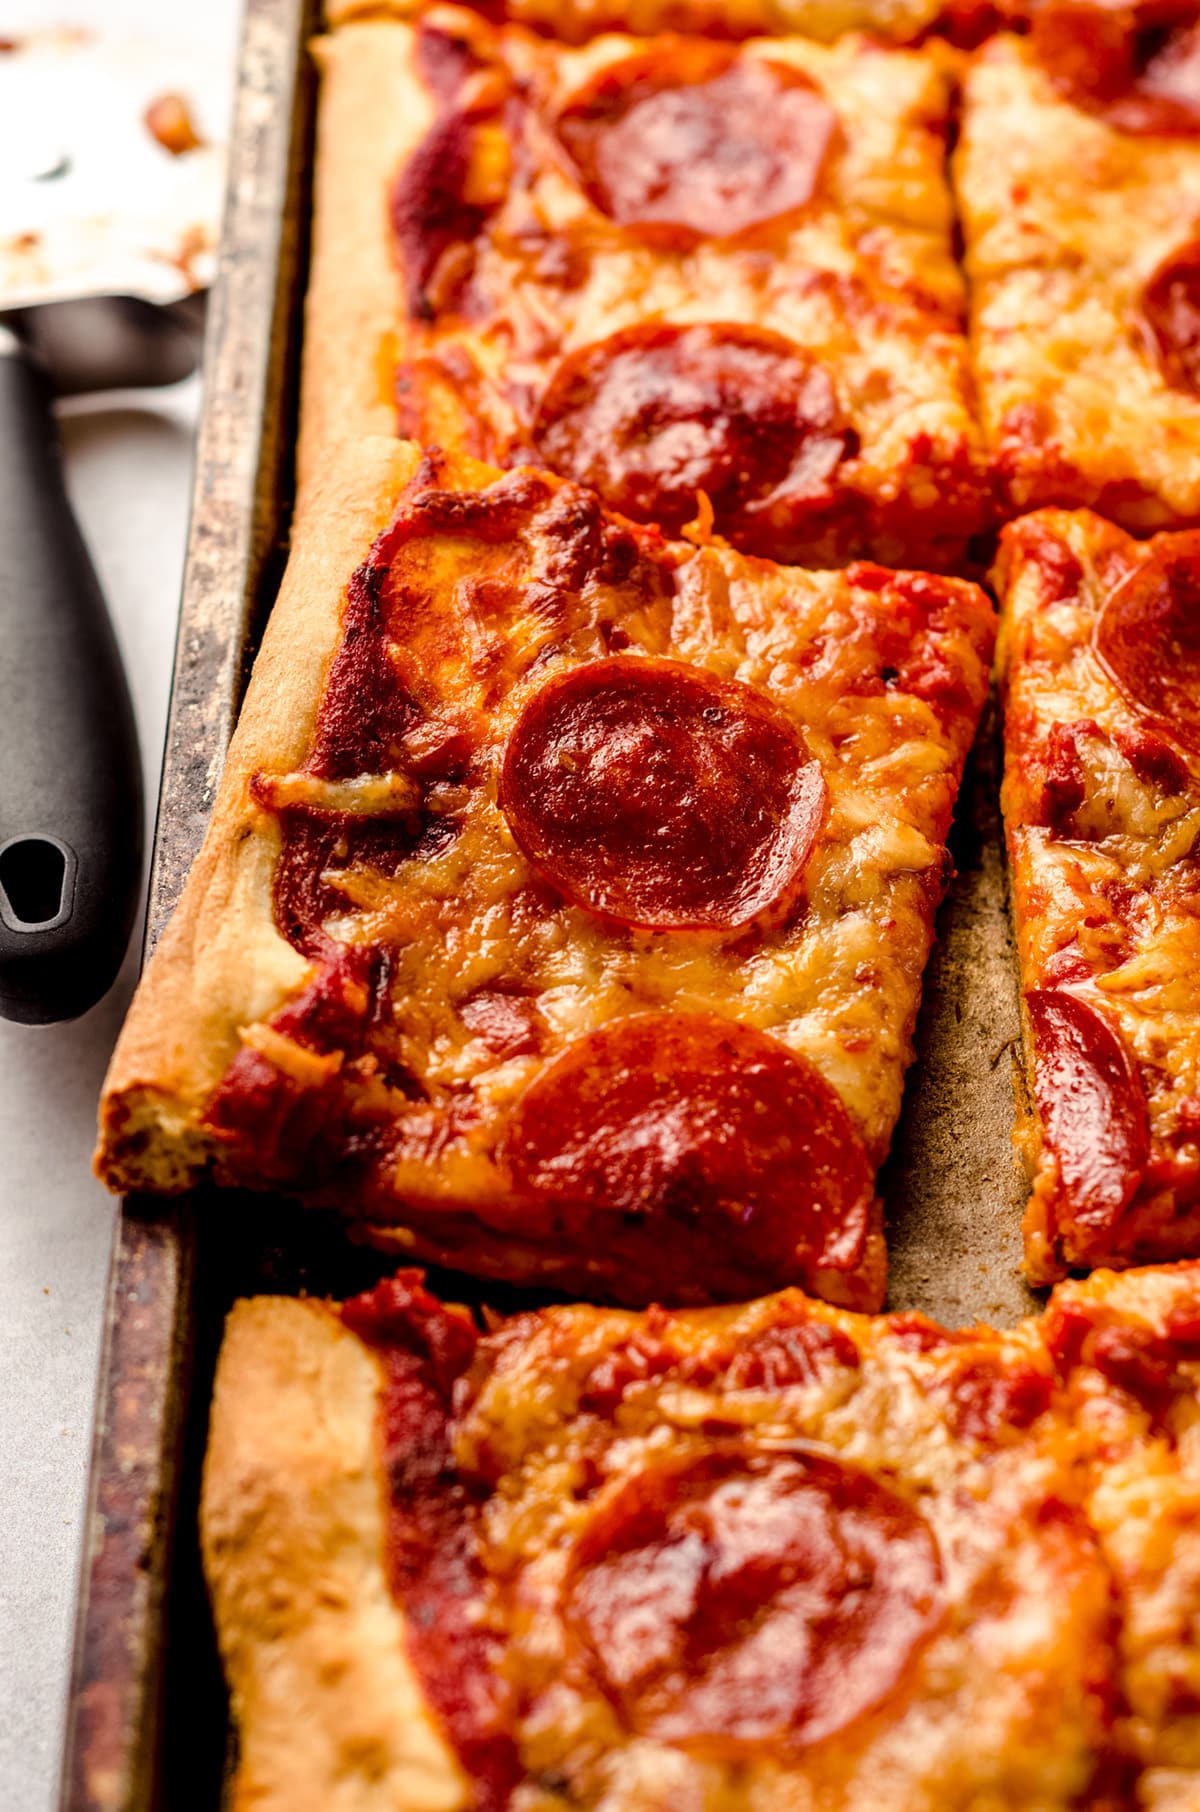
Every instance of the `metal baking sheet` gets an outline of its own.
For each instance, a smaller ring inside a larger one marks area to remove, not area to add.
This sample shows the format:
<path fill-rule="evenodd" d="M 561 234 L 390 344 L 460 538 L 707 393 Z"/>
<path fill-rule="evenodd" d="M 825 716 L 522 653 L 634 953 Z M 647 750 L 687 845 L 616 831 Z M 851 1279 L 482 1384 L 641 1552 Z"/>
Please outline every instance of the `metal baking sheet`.
<path fill-rule="evenodd" d="M 229 1725 L 198 1560 L 196 1512 L 211 1379 L 225 1311 L 236 1296 L 261 1290 L 341 1295 L 366 1286 L 392 1263 L 352 1244 L 332 1219 L 265 1198 L 202 1192 L 180 1201 L 126 1200 L 114 1242 L 59 1812 L 217 1812 L 226 1802 Z M 305 46 L 315 23 L 316 0 L 247 0 L 219 277 L 212 299 L 192 514 L 149 902 L 147 952 L 168 918 L 204 832 L 254 649 L 286 556 L 315 85 Z M 1009 1324 L 1038 1306 L 1018 1275 L 1024 1183 L 1011 1144 L 1018 1001 L 998 811 L 998 729 L 994 709 L 984 718 L 962 793 L 952 841 L 957 873 L 940 915 L 901 1122 L 883 1180 L 891 1258 L 890 1307 L 921 1309 L 956 1326 L 979 1318 Z M 443 1287 L 478 1301 L 479 1287 L 448 1277 Z M 487 1298 L 503 1308 L 511 1293 L 488 1287 Z"/>

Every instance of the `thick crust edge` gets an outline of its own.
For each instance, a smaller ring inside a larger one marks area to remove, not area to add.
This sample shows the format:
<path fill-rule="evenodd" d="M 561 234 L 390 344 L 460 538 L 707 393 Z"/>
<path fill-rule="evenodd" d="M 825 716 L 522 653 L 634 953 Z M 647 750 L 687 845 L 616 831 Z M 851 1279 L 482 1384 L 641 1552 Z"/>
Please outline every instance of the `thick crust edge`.
<path fill-rule="evenodd" d="M 242 1745 L 231 1803 L 238 1812 L 453 1812 L 468 1806 L 471 1791 L 407 1660 L 403 1618 L 384 1577 L 385 1498 L 375 1439 L 380 1364 L 324 1305 L 282 1298 L 240 1301 L 230 1314 L 216 1379 L 201 1508 L 203 1558 Z"/>
<path fill-rule="evenodd" d="M 173 919 L 147 969 L 114 1052 L 101 1099 L 96 1171 L 113 1190 L 180 1191 L 196 1181 L 216 1152 L 202 1122 L 203 1106 L 238 1048 L 238 1027 L 268 1017 L 308 976 L 309 966 L 275 928 L 271 884 L 279 845 L 277 825 L 251 800 L 250 780 L 257 771 L 287 772 L 301 763 L 310 742 L 327 667 L 338 641 L 342 599 L 349 578 L 391 516 L 397 495 L 419 466 L 420 453 L 407 442 L 376 440 L 345 450 L 311 497 L 310 519 L 297 541 L 261 646 L 219 789 L 213 818 Z"/>
<path fill-rule="evenodd" d="M 391 257 L 392 238 L 386 204 L 394 173 L 423 138 L 434 116 L 431 95 L 412 70 L 412 28 L 395 20 L 359 23 L 314 43 L 313 52 L 321 76 L 316 155 L 312 260 L 305 312 L 299 441 L 297 454 L 298 516 L 302 517 L 340 447 L 366 437 L 395 435 L 394 368 L 397 361 L 396 329 L 403 312 L 399 273 Z"/>

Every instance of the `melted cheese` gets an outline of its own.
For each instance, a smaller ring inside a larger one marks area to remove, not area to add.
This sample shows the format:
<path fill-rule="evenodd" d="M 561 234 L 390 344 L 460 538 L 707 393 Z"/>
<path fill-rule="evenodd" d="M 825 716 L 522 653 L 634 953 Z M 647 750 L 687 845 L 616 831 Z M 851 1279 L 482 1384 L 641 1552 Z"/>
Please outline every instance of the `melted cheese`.
<path fill-rule="evenodd" d="M 327 875 L 344 905 L 325 925 L 336 941 L 391 950 L 390 996 L 399 1056 L 439 1115 L 471 1099 L 475 1124 L 430 1161 L 404 1160 L 393 1178 L 398 1196 L 485 1199 L 503 1189 L 490 1158 L 511 1108 L 547 1061 L 572 1040 L 627 1014 L 657 1009 L 724 1014 L 771 1033 L 814 1064 L 843 1100 L 874 1164 L 882 1160 L 897 1116 L 933 919 L 948 868 L 944 842 L 966 752 L 986 690 L 992 614 L 978 589 L 959 581 L 934 581 L 940 605 L 920 642 L 962 686 L 943 719 L 918 689 L 880 683 L 895 606 L 848 576 L 781 570 L 713 545 L 703 550 L 670 549 L 648 535 L 628 580 L 617 586 L 583 567 L 553 608 L 531 613 L 525 601 L 578 537 L 585 550 L 595 526 L 594 504 L 574 512 L 580 493 L 519 474 L 504 483 L 527 501 L 520 527 L 508 542 L 413 536 L 393 567 L 392 588 L 406 599 L 406 683 L 434 717 L 450 710 L 477 723 L 479 741 L 469 781 L 453 791 L 427 788 L 454 835 L 433 853 L 421 848 L 394 871 L 360 863 Z M 508 733 L 526 699 L 557 672 L 602 656 L 615 632 L 632 651 L 671 657 L 761 690 L 798 725 L 828 784 L 827 816 L 805 873 L 806 906 L 776 930 L 726 934 L 636 931 L 613 925 L 548 891 L 521 854 L 497 800 L 497 773 Z M 482 989 L 519 993 L 536 1009 L 541 1049 L 516 1057 L 492 1052 L 463 1011 Z M 260 777 L 258 796 L 292 800 L 306 777 Z M 471 662 L 485 605 L 488 659 Z"/>
<path fill-rule="evenodd" d="M 793 67 L 812 79 L 837 113 L 835 141 L 813 203 L 736 240 L 702 239 L 689 250 L 669 249 L 616 224 L 587 199 L 553 134 L 552 121 L 589 80 L 647 45 L 607 34 L 578 50 L 562 48 L 512 26 L 497 29 L 458 8 L 437 8 L 426 20 L 472 47 L 473 55 L 504 78 L 491 115 L 472 105 L 472 146 L 502 117 L 514 140 L 510 182 L 469 249 L 458 236 L 426 291 L 433 319 L 411 318 L 397 283 L 395 334 L 403 368 L 403 432 L 507 466 L 528 457 L 536 409 L 562 357 L 629 327 L 658 322 L 746 324 L 785 335 L 827 372 L 858 448 L 837 472 L 837 502 L 787 556 L 830 565 L 865 553 L 894 564 L 950 566 L 962 561 L 967 538 L 986 524 L 982 469 L 969 393 L 962 282 L 951 250 L 952 207 L 944 164 L 950 88 L 937 53 L 894 51 L 856 37 L 826 48 L 795 37 L 751 43 L 741 54 Z M 374 44 L 351 36 L 338 45 L 330 79 L 346 83 L 368 79 L 350 65 L 376 56 Z M 317 217 L 317 247 L 333 235 L 341 201 L 329 195 Z M 416 38 L 400 25 L 412 84 L 420 91 Z M 416 121 L 410 152 L 417 150 L 426 121 Z M 498 159 L 488 154 L 489 181 L 497 180 Z"/>
<path fill-rule="evenodd" d="M 1024 41 L 1000 36 L 977 52 L 965 79 L 963 120 L 955 172 L 964 229 L 971 308 L 971 347 L 983 426 L 1014 510 L 1046 504 L 1090 505 L 1139 533 L 1200 518 L 1200 397 L 1168 385 L 1139 325 L 1140 295 L 1162 260 L 1191 240 L 1200 211 L 1200 145 L 1195 138 L 1133 137 L 1063 99 Z"/>
<path fill-rule="evenodd" d="M 861 1357 L 858 1366 L 821 1354 L 809 1375 L 787 1386 L 734 1388 L 721 1376 L 702 1386 L 668 1374 L 628 1386 L 614 1411 L 589 1410 L 585 1386 L 632 1337 L 649 1338 L 696 1368 L 709 1355 L 743 1353 L 786 1321 L 802 1299 L 774 1297 L 734 1310 L 646 1318 L 573 1307 L 522 1318 L 485 1343 L 483 1382 L 457 1426 L 456 1455 L 468 1478 L 480 1467 L 492 1482 L 481 1524 L 487 1571 L 501 1581 L 514 1640 L 505 1665 L 524 1708 L 517 1740 L 530 1777 L 513 1796 L 518 1812 L 558 1812 L 568 1804 L 608 1812 L 678 1812 L 682 1806 L 737 1812 L 877 1812 L 883 1794 L 890 1812 L 945 1812 L 989 1803 L 1055 1812 L 1077 1804 L 1104 1738 L 1081 1676 L 1104 1667 L 1107 1588 L 1086 1536 L 1057 1518 L 1082 1492 L 1066 1425 L 1055 1411 L 1021 1431 L 999 1416 L 990 1438 L 974 1441 L 954 1432 L 950 1403 L 982 1371 L 1046 1367 L 1028 1330 L 934 1342 L 923 1352 L 879 1322 L 806 1305 L 801 1313 L 848 1336 Z M 721 1437 L 774 1448 L 804 1441 L 887 1482 L 928 1519 L 945 1564 L 949 1607 L 944 1621 L 879 1712 L 790 1757 L 769 1744 L 734 1766 L 628 1732 L 592 1679 L 559 1606 L 570 1553 L 602 1500 L 623 1478 L 705 1452 Z"/>
<path fill-rule="evenodd" d="M 1089 1248 L 1088 1263 L 1182 1256 L 1200 1246 L 1200 1129 L 1180 1123 L 1180 1108 L 1200 1095 L 1200 918 L 1196 880 L 1200 838 L 1200 773 L 1190 760 L 1182 786 L 1165 787 L 1137 774 L 1120 748 L 1120 738 L 1146 730 L 1146 721 L 1116 688 L 1091 645 L 1096 621 L 1113 582 L 1105 572 L 1123 573 L 1138 558 L 1138 545 L 1096 517 L 1048 510 L 1008 529 L 997 575 L 1004 606 L 1002 668 L 1006 689 L 1006 759 L 1003 795 L 1022 983 L 1026 990 L 1063 984 L 1118 1028 L 1147 1097 L 1154 1168 L 1106 1247 Z M 1056 725 L 1095 724 L 1079 737 L 1083 799 L 1061 818 L 1046 823 L 1047 742 Z M 1035 1154 L 1035 1193 L 1028 1258 L 1041 1278 L 1057 1273 L 1054 1166 L 1045 1148 Z M 1068 549 L 1080 565 L 1079 583 L 1053 602 L 1046 592 L 1046 561 L 1055 549 Z"/>

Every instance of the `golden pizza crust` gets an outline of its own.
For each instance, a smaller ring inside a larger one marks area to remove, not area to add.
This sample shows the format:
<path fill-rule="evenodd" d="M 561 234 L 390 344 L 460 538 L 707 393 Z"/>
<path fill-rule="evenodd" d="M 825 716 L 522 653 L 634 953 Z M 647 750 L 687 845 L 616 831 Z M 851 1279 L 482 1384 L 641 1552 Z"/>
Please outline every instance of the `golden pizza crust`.
<path fill-rule="evenodd" d="M 408 33 L 386 23 L 365 23 L 315 42 L 312 50 L 322 78 L 314 175 L 314 232 L 302 354 L 302 400 L 297 460 L 297 520 L 302 522 L 308 496 L 337 463 L 339 450 L 372 436 L 396 434 L 395 369 L 400 286 L 392 249 L 387 195 L 393 174 L 434 118 L 431 96 L 412 68 Z"/>
<path fill-rule="evenodd" d="M 321 1305 L 278 1297 L 237 1303 L 229 1319 L 215 1384 L 200 1517 L 203 1554 L 241 1744 L 231 1803 L 236 1812 L 467 1812 L 471 1791 L 405 1655 L 403 1618 L 390 1593 L 384 1571 L 385 1499 L 378 1458 L 375 1412 L 381 1372 L 378 1360 Z"/>
<path fill-rule="evenodd" d="M 113 1189 L 178 1192 L 196 1181 L 217 1151 L 201 1120 L 203 1107 L 239 1046 L 238 1029 L 267 1017 L 305 982 L 311 967 L 277 931 L 272 912 L 272 880 L 280 840 L 275 820 L 252 802 L 249 779 L 260 768 L 299 766 L 309 744 L 326 669 L 338 638 L 344 583 L 391 514 L 393 499 L 419 465 L 419 452 L 405 443 L 380 440 L 347 451 L 314 491 L 312 533 L 299 536 L 275 607 L 270 617 L 230 749 L 210 825 L 178 907 L 151 960 L 111 1059 L 101 1103 L 98 1172 Z"/>

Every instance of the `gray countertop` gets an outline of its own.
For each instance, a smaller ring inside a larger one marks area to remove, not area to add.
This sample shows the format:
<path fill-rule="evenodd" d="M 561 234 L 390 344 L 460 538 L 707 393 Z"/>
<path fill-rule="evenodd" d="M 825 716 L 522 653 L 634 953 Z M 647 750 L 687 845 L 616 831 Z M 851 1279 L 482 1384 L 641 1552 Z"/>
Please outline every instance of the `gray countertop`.
<path fill-rule="evenodd" d="M 29 1029 L 0 1022 L 0 1812 L 51 1812 L 56 1796 L 113 1204 L 89 1172 L 97 1094 L 136 973 L 135 948 L 114 991 L 73 1025 Z M 112 396 L 67 406 L 62 423 L 70 489 L 116 623 L 138 714 L 152 828 L 184 549 L 199 380 L 166 391 Z M 56 21 L 85 26 L 91 17 L 189 38 L 198 34 L 228 57 L 231 77 L 239 7 L 236 0 L 197 8 L 178 0 L 0 0 L 0 37 Z"/>

